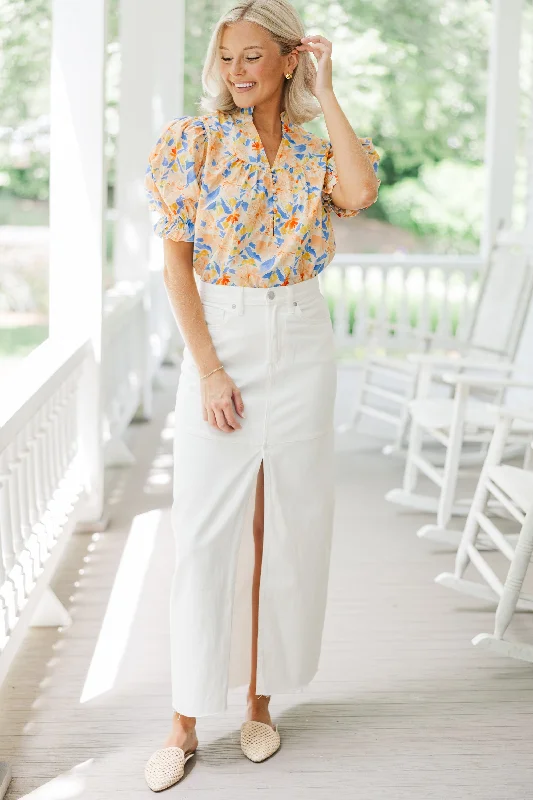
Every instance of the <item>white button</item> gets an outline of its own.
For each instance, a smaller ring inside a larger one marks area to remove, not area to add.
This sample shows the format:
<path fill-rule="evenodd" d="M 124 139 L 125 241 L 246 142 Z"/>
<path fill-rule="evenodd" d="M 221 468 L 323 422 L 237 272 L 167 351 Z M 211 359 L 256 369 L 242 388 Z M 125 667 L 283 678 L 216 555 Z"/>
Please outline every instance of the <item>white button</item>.
<path fill-rule="evenodd" d="M 236 304 L 232 304 L 232 308 L 236 308 Z"/>
<path fill-rule="evenodd" d="M 271 290 L 267 293 L 267 297 L 270 299 L 273 299 L 275 295 L 275 293 Z"/>

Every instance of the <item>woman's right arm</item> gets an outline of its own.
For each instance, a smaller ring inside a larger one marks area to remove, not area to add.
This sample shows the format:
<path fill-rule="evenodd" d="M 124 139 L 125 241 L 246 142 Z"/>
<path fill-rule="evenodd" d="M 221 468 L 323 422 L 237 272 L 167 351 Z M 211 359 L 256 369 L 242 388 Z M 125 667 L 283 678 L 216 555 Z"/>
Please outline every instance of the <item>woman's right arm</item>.
<path fill-rule="evenodd" d="M 188 348 L 199 370 L 200 375 L 204 375 L 221 366 L 204 317 L 202 304 L 196 284 L 193 267 L 193 242 L 175 241 L 169 238 L 164 238 L 164 281 L 173 311 Z M 222 369 L 201 380 L 202 393 L 203 417 L 210 424 L 226 432 L 242 428 L 235 415 L 235 409 L 240 416 L 244 417 L 244 404 L 239 390 L 227 373 Z"/>

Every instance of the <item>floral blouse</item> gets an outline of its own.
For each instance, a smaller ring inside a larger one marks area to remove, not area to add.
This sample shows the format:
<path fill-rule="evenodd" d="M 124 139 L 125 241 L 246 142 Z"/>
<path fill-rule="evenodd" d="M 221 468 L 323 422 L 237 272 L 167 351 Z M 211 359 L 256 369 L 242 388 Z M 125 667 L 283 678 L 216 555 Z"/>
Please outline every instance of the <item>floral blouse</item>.
<path fill-rule="evenodd" d="M 201 280 L 213 283 L 254 287 L 270 287 L 299 282 L 314 277 L 324 269 L 336 251 L 330 211 L 341 217 L 355 216 L 360 211 L 340 209 L 331 199 L 331 192 L 338 179 L 331 143 L 290 121 L 286 112 L 281 112 L 282 140 L 272 168 L 253 121 L 253 106 L 232 113 L 220 112 L 211 115 L 178 117 L 167 124 L 149 156 L 145 185 L 151 211 L 158 215 L 153 229 L 157 235 L 177 241 L 194 242 L 193 265 Z M 370 138 L 360 140 L 377 171 L 379 158 Z"/>

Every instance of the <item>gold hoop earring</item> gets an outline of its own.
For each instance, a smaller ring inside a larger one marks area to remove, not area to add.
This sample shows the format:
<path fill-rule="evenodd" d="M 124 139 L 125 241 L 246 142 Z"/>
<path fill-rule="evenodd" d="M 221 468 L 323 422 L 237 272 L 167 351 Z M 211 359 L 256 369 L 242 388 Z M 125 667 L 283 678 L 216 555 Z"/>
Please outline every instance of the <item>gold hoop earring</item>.
<path fill-rule="evenodd" d="M 293 73 L 289 73 L 285 74 L 285 77 L 289 80 L 293 77 Z"/>

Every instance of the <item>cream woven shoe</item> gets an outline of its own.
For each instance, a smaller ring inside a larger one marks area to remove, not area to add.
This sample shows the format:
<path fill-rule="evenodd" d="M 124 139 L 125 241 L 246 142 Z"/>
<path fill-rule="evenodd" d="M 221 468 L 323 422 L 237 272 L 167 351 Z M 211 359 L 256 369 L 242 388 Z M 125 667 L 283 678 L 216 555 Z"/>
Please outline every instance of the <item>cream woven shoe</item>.
<path fill-rule="evenodd" d="M 270 725 L 256 721 L 245 721 L 241 727 L 241 748 L 245 756 L 254 762 L 260 762 L 268 758 L 272 755 L 279 749 L 281 742 L 277 725 L 274 730 Z"/>
<path fill-rule="evenodd" d="M 155 791 L 160 791 L 170 787 L 183 778 L 185 762 L 194 755 L 195 751 L 191 752 L 186 755 L 182 749 L 178 747 L 165 747 L 154 752 L 148 761 L 145 767 L 145 778 L 149 788 Z"/>

